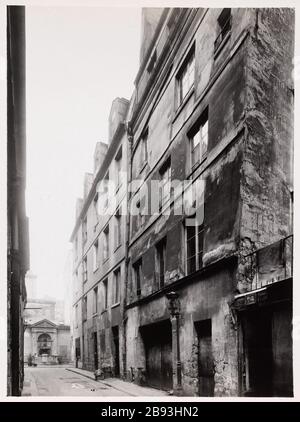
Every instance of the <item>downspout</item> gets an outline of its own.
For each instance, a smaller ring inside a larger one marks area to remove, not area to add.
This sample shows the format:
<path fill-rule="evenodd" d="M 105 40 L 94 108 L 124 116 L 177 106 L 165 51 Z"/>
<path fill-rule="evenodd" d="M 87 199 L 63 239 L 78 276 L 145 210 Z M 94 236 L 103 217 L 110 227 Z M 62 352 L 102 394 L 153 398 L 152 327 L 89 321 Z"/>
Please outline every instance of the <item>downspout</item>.
<path fill-rule="evenodd" d="M 127 378 L 127 346 L 126 335 L 127 317 L 126 313 L 127 297 L 128 286 L 129 264 L 130 261 L 129 256 L 130 225 L 130 187 L 132 179 L 132 155 L 133 137 L 130 122 L 126 122 L 126 132 L 128 140 L 127 161 L 127 193 L 126 191 L 127 199 L 126 219 L 126 223 L 125 238 L 126 238 L 125 245 L 125 271 L 124 284 L 123 307 L 123 321 L 122 319 L 123 327 L 122 333 L 123 337 L 123 377 L 125 381 Z"/>

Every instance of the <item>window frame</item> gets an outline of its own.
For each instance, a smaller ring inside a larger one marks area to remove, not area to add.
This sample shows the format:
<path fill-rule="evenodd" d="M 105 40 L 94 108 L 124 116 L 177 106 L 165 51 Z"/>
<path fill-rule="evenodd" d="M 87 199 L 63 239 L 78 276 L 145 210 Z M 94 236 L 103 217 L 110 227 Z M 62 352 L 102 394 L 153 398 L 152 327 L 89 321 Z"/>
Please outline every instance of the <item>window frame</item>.
<path fill-rule="evenodd" d="M 189 166 L 191 173 L 207 158 L 208 151 L 209 133 L 209 109 L 207 106 L 196 122 L 188 132 L 187 135 L 189 147 Z M 198 146 L 199 146 L 199 159 L 193 162 L 193 153 L 197 148 L 192 144 L 197 134 L 200 134 L 200 138 Z M 206 127 L 206 130 L 204 134 L 202 134 L 202 130 Z M 204 138 L 206 141 L 206 143 L 203 143 Z M 204 147 L 205 144 L 205 149 Z"/>
<path fill-rule="evenodd" d="M 217 19 L 218 29 L 218 33 L 216 38 L 214 42 L 214 55 L 217 56 L 218 54 L 222 49 L 229 37 L 231 33 L 232 27 L 232 9 L 230 8 L 224 8 L 220 14 Z M 225 17 L 225 19 L 222 17 L 227 14 L 229 14 L 229 16 Z"/>
<path fill-rule="evenodd" d="M 113 301 L 112 306 L 114 306 L 120 303 L 120 296 L 121 290 L 120 286 L 121 280 L 121 267 L 118 267 L 117 269 L 113 271 Z"/>
<path fill-rule="evenodd" d="M 94 226 L 96 227 L 99 221 L 98 204 L 99 199 L 99 195 L 97 191 L 96 194 L 95 194 L 93 199 L 93 203 L 95 214 L 95 222 Z"/>
<path fill-rule="evenodd" d="M 194 88 L 195 84 L 196 69 L 195 62 L 195 41 L 192 46 L 188 52 L 176 75 L 176 109 L 179 109 Z M 188 87 L 185 93 L 183 91 L 183 87 L 184 77 L 188 72 Z M 190 81 L 191 75 L 193 73 L 192 82 Z M 189 69 L 192 67 L 192 70 Z"/>
<path fill-rule="evenodd" d="M 159 210 L 161 211 L 171 200 L 171 157 L 168 157 L 160 168 L 159 171 L 160 180 L 159 187 Z M 165 187 L 169 184 L 168 194 L 166 195 L 162 193 L 165 191 Z M 164 177 L 167 173 L 167 177 L 165 179 Z"/>
<path fill-rule="evenodd" d="M 147 163 L 148 159 L 148 143 L 149 129 L 147 126 L 143 131 L 139 141 L 139 148 L 138 155 L 139 153 L 138 160 L 138 173 L 141 173 L 145 167 Z"/>
<path fill-rule="evenodd" d="M 190 275 L 198 271 L 203 268 L 203 251 L 204 237 L 204 233 L 205 229 L 204 222 L 200 225 L 188 226 L 186 224 L 186 219 L 184 222 L 184 229 L 185 251 L 185 274 Z M 195 251 L 194 255 L 188 256 L 188 240 L 195 239 L 193 246 Z M 194 271 L 189 270 L 188 262 L 193 258 L 195 259 L 194 265 L 195 267 Z M 188 229 L 195 229 L 195 234 L 188 239 Z M 200 250 L 199 243 L 199 239 L 202 239 L 202 247 Z M 199 259 L 201 255 L 201 260 Z"/>
<path fill-rule="evenodd" d="M 136 260 L 132 266 L 133 267 L 134 277 L 135 291 L 137 295 L 138 299 L 141 296 L 142 288 L 143 273 L 142 270 L 142 257 L 137 260 Z"/>
<path fill-rule="evenodd" d="M 106 262 L 109 258 L 109 238 L 109 232 L 110 232 L 109 228 L 109 224 L 107 224 L 105 228 L 103 230 L 104 239 L 103 250 L 103 262 Z"/>
<path fill-rule="evenodd" d="M 83 266 L 82 264 L 83 268 L 83 283 L 86 283 L 88 279 L 88 275 L 87 262 L 87 257 L 86 255 L 83 259 Z"/>
<path fill-rule="evenodd" d="M 82 222 L 82 237 L 83 245 L 85 245 L 87 241 L 88 236 L 87 233 L 87 216 L 85 216 Z"/>
<path fill-rule="evenodd" d="M 103 308 L 102 312 L 103 312 L 107 311 L 108 307 L 108 278 L 105 278 L 102 282 L 103 286 L 104 298 L 103 304 Z"/>
<path fill-rule="evenodd" d="M 115 245 L 114 246 L 116 251 L 122 244 L 122 239 L 123 241 L 122 232 L 122 216 L 120 212 L 120 208 L 118 208 L 115 213 L 114 218 L 115 216 L 115 223 L 114 227 L 115 233 L 115 237 L 114 241 Z"/>
<path fill-rule="evenodd" d="M 103 179 L 103 208 L 104 212 L 108 207 L 109 203 L 109 189 L 108 185 L 109 181 L 109 170 L 108 170 L 105 175 Z"/>
<path fill-rule="evenodd" d="M 122 184 L 122 179 L 120 175 L 122 171 L 122 145 L 121 145 L 115 157 L 116 181 L 116 190 L 117 192 L 120 188 Z"/>
<path fill-rule="evenodd" d="M 98 239 L 96 239 L 93 245 L 93 272 L 96 272 L 98 270 L 99 266 L 98 256 L 99 254 L 99 243 Z"/>
<path fill-rule="evenodd" d="M 138 229 L 142 227 L 144 225 L 145 221 L 144 207 L 142 207 L 142 198 L 139 198 L 136 203 L 136 208 L 138 209 L 137 220 L 137 227 Z"/>
<path fill-rule="evenodd" d="M 166 256 L 167 238 L 166 236 L 156 243 L 155 248 L 155 268 L 158 280 L 158 288 L 160 289 L 164 287 L 165 283 L 166 261 Z M 163 274 L 161 266 L 163 260 Z"/>
<path fill-rule="evenodd" d="M 97 315 L 98 313 L 98 298 L 99 290 L 97 285 L 95 288 L 94 286 L 93 293 L 93 315 Z"/>

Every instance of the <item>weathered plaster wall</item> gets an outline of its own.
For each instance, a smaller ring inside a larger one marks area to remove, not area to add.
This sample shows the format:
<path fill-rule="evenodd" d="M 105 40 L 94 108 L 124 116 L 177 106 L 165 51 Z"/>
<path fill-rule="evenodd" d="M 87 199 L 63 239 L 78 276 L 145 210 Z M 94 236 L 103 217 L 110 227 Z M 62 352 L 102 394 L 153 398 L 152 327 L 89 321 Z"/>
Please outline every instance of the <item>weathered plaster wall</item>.
<path fill-rule="evenodd" d="M 290 222 L 291 202 L 289 189 L 293 188 L 292 173 L 293 110 L 293 100 L 292 63 L 294 43 L 292 28 L 294 24 L 294 13 L 292 9 L 257 9 L 256 14 L 257 26 L 252 30 L 247 46 L 248 53 L 247 68 L 247 105 L 245 110 L 246 116 L 247 137 L 245 145 L 243 165 L 241 175 L 241 193 L 243 202 L 241 224 L 241 237 L 250 239 L 258 247 L 271 243 L 291 233 L 292 229 Z"/>
<path fill-rule="evenodd" d="M 196 279 L 194 283 L 178 289 L 181 305 L 180 330 L 180 343 L 184 395 L 196 396 L 198 392 L 198 371 L 197 338 L 194 323 L 206 319 L 212 319 L 212 333 L 213 355 L 215 378 L 215 396 L 233 396 L 238 394 L 237 378 L 237 342 L 236 331 L 233 325 L 229 305 L 232 299 L 233 277 L 234 268 L 225 268 L 221 271 L 211 273 Z M 167 298 L 163 295 L 154 300 L 136 307 L 128 309 L 127 314 L 128 318 L 127 333 L 127 357 L 128 379 L 130 379 L 130 367 L 136 376 L 138 367 L 146 368 L 146 356 L 145 345 L 141 336 L 140 328 L 157 322 L 169 319 Z"/>

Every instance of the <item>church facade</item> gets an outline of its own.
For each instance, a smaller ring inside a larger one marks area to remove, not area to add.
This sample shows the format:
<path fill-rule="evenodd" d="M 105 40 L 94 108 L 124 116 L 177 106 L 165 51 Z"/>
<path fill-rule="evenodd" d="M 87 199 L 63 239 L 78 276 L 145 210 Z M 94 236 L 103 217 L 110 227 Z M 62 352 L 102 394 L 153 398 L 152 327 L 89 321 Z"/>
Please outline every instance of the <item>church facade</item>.
<path fill-rule="evenodd" d="M 34 362 L 40 364 L 53 364 L 66 363 L 70 362 L 71 346 L 70 327 L 63 324 L 57 324 L 47 319 L 43 319 L 34 323 L 26 325 L 24 337 L 24 362 L 28 362 L 29 358 L 34 356 Z"/>

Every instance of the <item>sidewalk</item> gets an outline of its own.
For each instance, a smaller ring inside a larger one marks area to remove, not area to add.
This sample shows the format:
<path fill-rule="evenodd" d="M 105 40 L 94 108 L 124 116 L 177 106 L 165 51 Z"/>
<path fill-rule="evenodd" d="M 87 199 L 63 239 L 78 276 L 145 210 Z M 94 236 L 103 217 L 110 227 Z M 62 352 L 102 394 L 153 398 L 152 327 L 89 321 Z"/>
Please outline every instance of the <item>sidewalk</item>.
<path fill-rule="evenodd" d="M 143 387 L 135 384 L 121 380 L 117 378 L 107 378 L 107 379 L 99 381 L 98 382 L 102 383 L 108 386 L 125 393 L 129 396 L 140 397 L 148 396 L 155 397 L 168 396 L 169 394 L 165 391 L 160 390 L 148 387 Z M 91 379 L 95 380 L 93 372 L 77 368 L 71 367 L 66 368 L 66 370 L 76 373 Z"/>
<path fill-rule="evenodd" d="M 23 386 L 22 392 L 21 396 L 38 396 L 38 390 L 35 381 L 29 372 L 25 372 Z"/>

